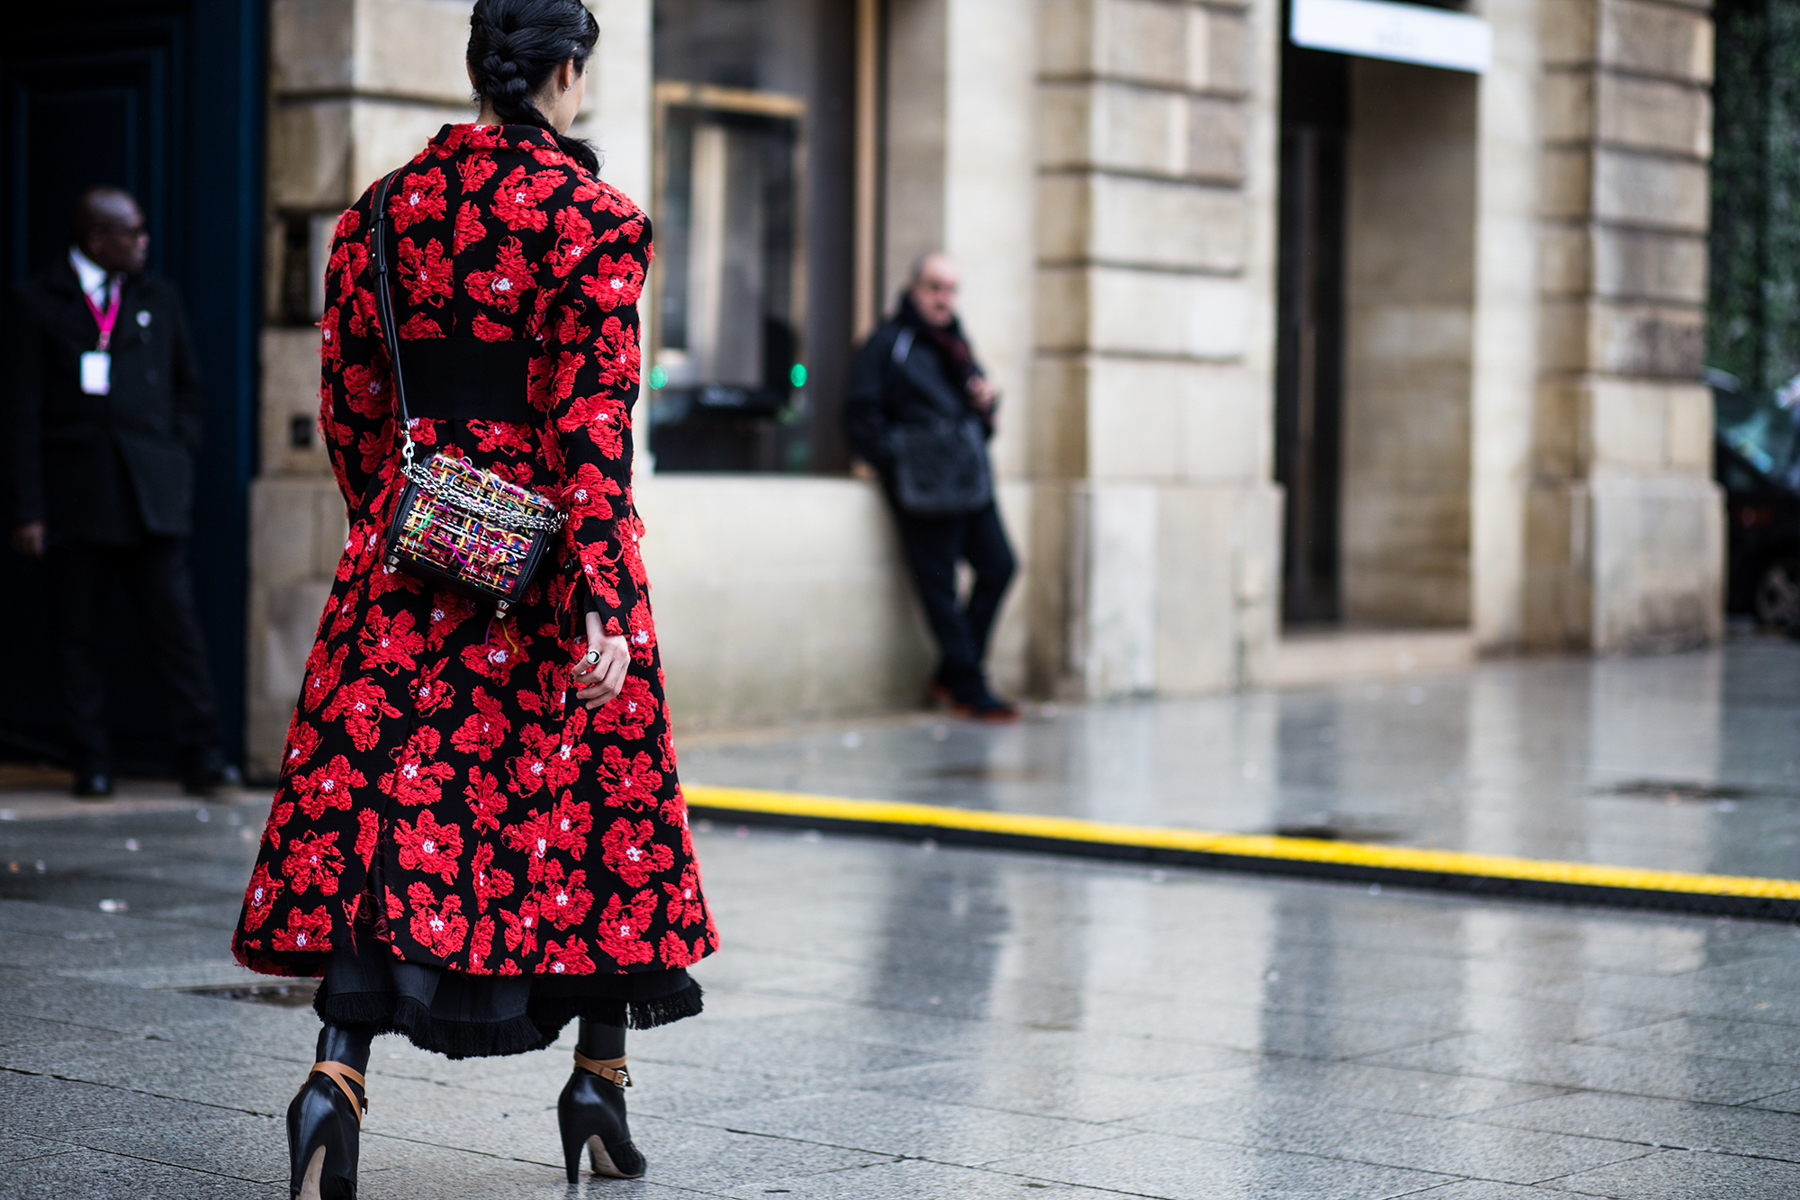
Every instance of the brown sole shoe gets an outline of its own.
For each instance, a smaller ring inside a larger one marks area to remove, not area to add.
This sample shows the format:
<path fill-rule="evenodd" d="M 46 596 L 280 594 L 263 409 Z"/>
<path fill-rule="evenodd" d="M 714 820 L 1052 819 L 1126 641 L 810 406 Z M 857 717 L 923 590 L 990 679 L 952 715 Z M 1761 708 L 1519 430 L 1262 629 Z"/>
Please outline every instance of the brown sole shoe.
<path fill-rule="evenodd" d="M 956 717 L 995 724 L 1013 723 L 1020 719 L 1020 712 L 1016 707 L 1005 705 L 998 707 L 977 709 L 973 706 L 957 704 L 952 706 L 952 712 Z"/>

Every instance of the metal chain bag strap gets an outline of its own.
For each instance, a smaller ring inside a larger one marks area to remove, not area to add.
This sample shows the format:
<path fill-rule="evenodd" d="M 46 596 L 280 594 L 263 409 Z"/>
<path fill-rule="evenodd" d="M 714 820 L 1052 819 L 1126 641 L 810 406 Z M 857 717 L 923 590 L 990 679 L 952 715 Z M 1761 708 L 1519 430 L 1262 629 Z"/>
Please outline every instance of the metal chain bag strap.
<path fill-rule="evenodd" d="M 385 534 L 385 565 L 479 600 L 493 602 L 500 616 L 521 599 L 565 516 L 551 501 L 492 472 L 450 455 L 435 454 L 415 463 L 397 327 L 393 315 L 387 246 L 389 218 L 386 198 L 397 171 L 383 179 L 376 201 L 373 234 L 377 278 L 376 299 L 391 368 L 401 440 L 401 471 L 407 483 Z"/>

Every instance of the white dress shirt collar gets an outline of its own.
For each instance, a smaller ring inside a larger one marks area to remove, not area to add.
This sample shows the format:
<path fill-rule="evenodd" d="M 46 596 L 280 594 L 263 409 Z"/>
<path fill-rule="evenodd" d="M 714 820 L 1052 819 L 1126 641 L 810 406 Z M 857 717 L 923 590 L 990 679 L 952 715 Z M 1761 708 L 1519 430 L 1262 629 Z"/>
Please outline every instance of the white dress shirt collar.
<path fill-rule="evenodd" d="M 109 299 L 109 288 L 115 281 L 115 277 L 93 262 L 77 247 L 71 247 L 69 254 L 71 264 L 78 276 L 82 289 L 97 307 L 106 307 Z"/>

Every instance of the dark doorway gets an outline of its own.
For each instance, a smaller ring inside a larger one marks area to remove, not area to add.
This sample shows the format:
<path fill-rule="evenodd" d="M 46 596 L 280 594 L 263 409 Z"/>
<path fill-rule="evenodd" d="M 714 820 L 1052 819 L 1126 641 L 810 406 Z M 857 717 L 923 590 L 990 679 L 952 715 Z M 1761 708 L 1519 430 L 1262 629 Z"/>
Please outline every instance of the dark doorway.
<path fill-rule="evenodd" d="M 1343 396 L 1344 242 L 1349 61 L 1345 56 L 1284 45 L 1281 94 L 1276 441 L 1276 479 L 1285 488 L 1283 618 L 1287 624 L 1332 622 L 1341 616 L 1339 524 Z"/>
<path fill-rule="evenodd" d="M 207 426 L 196 495 L 195 582 L 230 753 L 240 753 L 243 727 L 247 485 L 254 468 L 265 46 L 263 4 L 232 0 L 75 0 L 22 6 L 12 15 L 0 54 L 0 279 L 9 288 L 67 251 L 70 203 L 85 188 L 99 183 L 123 186 L 138 196 L 152 235 L 149 269 L 177 283 L 188 309 L 207 392 Z M 0 756 L 54 759 L 63 746 L 46 645 L 38 564 L 0 548 L 0 626 L 15 632 L 0 689 Z M 121 768 L 158 773 L 171 767 L 152 676 L 134 666 L 124 671 L 112 704 Z M 128 661 L 138 637 L 129 607 L 121 599 L 114 638 Z"/>

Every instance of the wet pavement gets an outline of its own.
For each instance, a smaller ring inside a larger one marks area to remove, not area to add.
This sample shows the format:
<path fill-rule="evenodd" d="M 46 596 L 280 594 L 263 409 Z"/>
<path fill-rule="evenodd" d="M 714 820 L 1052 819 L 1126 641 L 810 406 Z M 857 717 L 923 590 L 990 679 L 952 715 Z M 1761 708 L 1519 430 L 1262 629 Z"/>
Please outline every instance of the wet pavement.
<path fill-rule="evenodd" d="M 1528 659 L 1489 663 L 1451 674 L 1300 690 L 1036 709 L 1019 725 L 994 727 L 925 717 L 783 737 L 764 735 L 690 748 L 683 755 L 683 779 L 693 782 L 1248 833 L 1272 832 L 1647 868 L 1792 878 L 1800 875 L 1800 643 L 1741 634 L 1721 650 L 1632 659 Z"/>
<path fill-rule="evenodd" d="M 1529 1200 L 1561 1196 L 1774 1198 L 1800 1194 L 1800 934 L 1787 925 L 1570 908 L 722 827 L 695 835 L 727 946 L 695 971 L 709 990 L 705 1016 L 631 1037 L 633 1132 L 652 1163 L 646 1181 L 563 1183 L 552 1107 L 569 1068 L 567 1050 L 452 1064 L 387 1037 L 376 1042 L 363 1154 L 363 1200 L 405 1197 L 1065 1198 L 1093 1197 Z M 1454 677 L 1202 701 L 1058 710 L 1007 730 L 908 719 L 694 746 L 683 765 L 693 779 L 1249 830 L 1324 820 L 1428 844 L 1706 869 L 1785 871 L 1793 813 L 1800 650 L 1749 640 L 1720 653 L 1654 660 L 1491 664 Z M 127 812 L 0 795 L 0 866 L 0 1197 L 284 1197 L 283 1110 L 312 1056 L 311 1011 L 220 996 L 251 983 L 225 948 L 267 798 L 203 806 L 151 790 Z"/>

